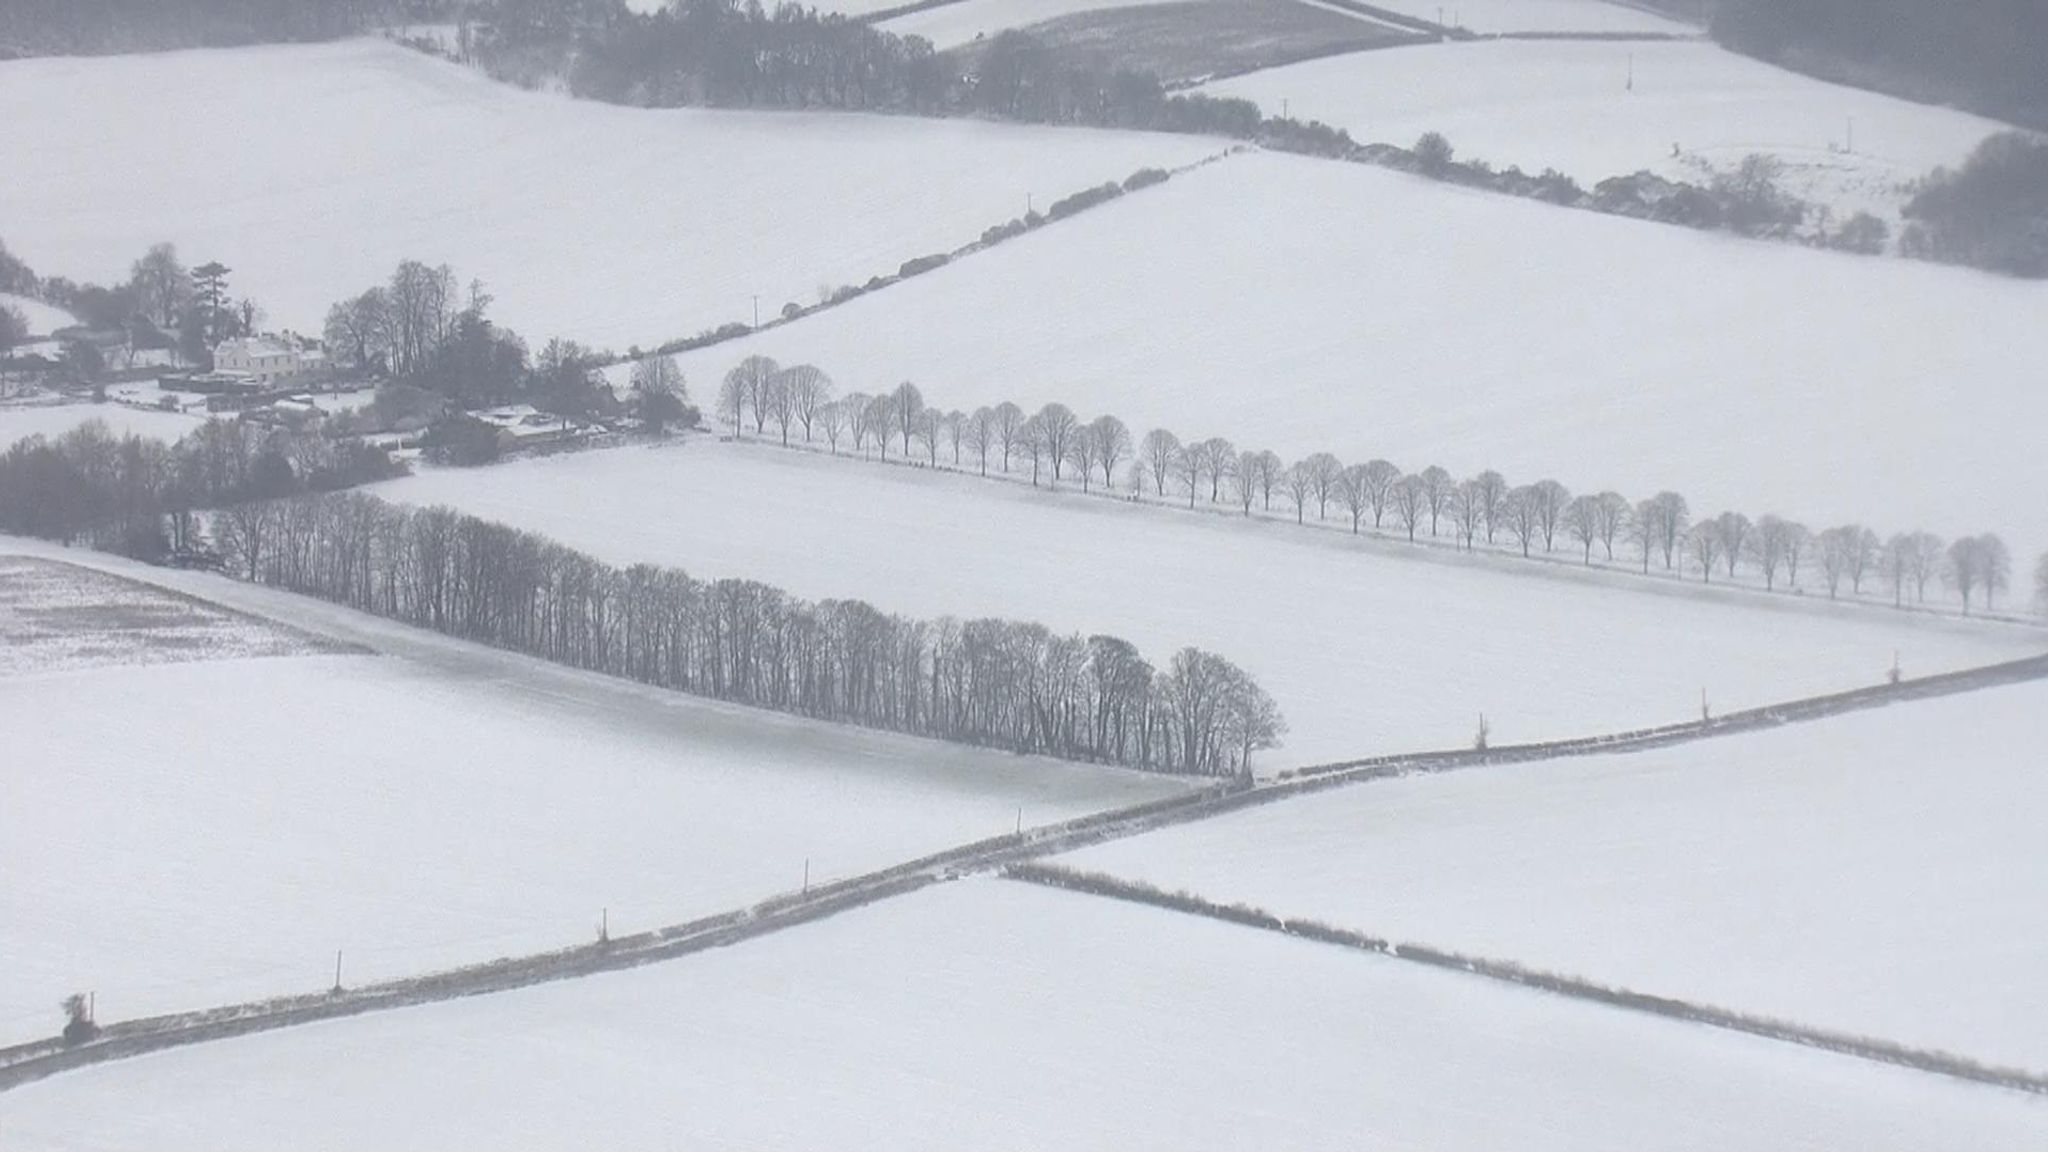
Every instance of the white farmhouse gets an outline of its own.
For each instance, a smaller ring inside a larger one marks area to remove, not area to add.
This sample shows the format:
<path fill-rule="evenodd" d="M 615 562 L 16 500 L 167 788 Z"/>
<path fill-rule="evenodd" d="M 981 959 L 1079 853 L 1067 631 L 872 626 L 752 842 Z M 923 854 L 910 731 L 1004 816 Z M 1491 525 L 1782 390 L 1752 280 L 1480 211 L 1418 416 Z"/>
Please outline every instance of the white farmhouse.
<path fill-rule="evenodd" d="M 214 354 L 214 370 L 218 373 L 244 375 L 266 384 L 291 380 L 325 368 L 324 356 L 305 352 L 292 343 L 268 337 L 250 337 L 227 340 L 216 347 Z"/>

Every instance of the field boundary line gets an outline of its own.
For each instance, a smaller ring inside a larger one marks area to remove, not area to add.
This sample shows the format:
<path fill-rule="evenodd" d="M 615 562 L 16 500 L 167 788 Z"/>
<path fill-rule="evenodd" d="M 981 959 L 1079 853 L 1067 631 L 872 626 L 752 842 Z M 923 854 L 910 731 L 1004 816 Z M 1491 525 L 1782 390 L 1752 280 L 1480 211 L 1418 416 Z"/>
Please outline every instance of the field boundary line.
<path fill-rule="evenodd" d="M 1647 1014 L 1912 1070 L 2048 1097 L 2048 1076 L 2020 1068 L 1990 1065 L 1961 1055 L 1927 1049 L 1601 984 L 1584 978 L 1528 968 L 1514 962 L 1473 956 L 1420 944 L 1400 942 L 1307 919 L 1284 918 L 1265 909 L 1243 904 L 1223 905 L 1188 892 L 1167 892 L 1150 885 L 1103 874 L 1044 864 L 1020 863 L 1003 869 L 1004 879 L 1136 904 L 1323 943 L 1632 1012 Z"/>

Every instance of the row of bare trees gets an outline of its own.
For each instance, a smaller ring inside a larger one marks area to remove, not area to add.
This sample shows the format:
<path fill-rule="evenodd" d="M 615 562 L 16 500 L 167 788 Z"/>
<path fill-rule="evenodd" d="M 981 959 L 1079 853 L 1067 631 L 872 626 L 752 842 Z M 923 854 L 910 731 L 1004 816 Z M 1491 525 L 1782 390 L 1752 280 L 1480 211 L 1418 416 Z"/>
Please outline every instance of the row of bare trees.
<path fill-rule="evenodd" d="M 1158 669 L 1121 638 L 1057 634 L 1040 625 L 993 619 L 915 619 L 890 615 L 856 599 L 809 603 L 763 583 L 732 579 L 699 582 L 679 570 L 642 565 L 618 569 L 531 533 L 442 509 L 392 506 L 360 492 L 235 505 L 216 514 L 212 525 L 238 575 L 461 638 L 690 693 L 807 716 L 992 747 L 1183 774 L 1222 776 L 1243 772 L 1254 752 L 1277 746 L 1285 725 L 1271 699 L 1247 674 L 1223 657 L 1185 647 Z"/>
<path fill-rule="evenodd" d="M 1492 469 L 1461 480 L 1437 465 L 1410 473 L 1384 458 L 1347 465 L 1328 452 L 1289 463 L 1269 450 L 1241 449 L 1223 437 L 1185 441 L 1168 429 L 1153 429 L 1137 440 L 1113 414 L 1084 419 L 1062 403 L 1050 403 L 1031 414 L 1009 401 L 966 412 L 935 407 L 908 381 L 885 393 L 835 396 L 829 376 L 811 364 L 785 368 L 765 357 L 753 355 L 726 374 L 717 414 L 737 435 L 813 444 L 926 464 L 1028 476 L 1031 483 L 1115 491 L 1119 473 L 1130 496 L 1229 506 L 1245 515 L 1280 512 L 1303 524 L 1312 508 L 1319 520 L 1348 519 L 1351 532 L 1396 533 L 1410 541 L 1447 538 L 1460 548 L 1508 549 L 1528 558 L 1571 548 L 1590 566 L 1596 555 L 1697 575 L 1704 582 L 1737 578 L 1746 567 L 1769 590 L 1803 588 L 1816 579 L 1832 599 L 1883 585 L 1897 605 L 1924 604 L 1935 582 L 1959 596 L 1963 609 L 1995 608 L 2013 578 L 2010 551 L 1995 533 L 1946 541 L 1922 530 L 1883 536 L 1857 523 L 1816 530 L 1775 514 L 1753 520 L 1738 511 L 1695 517 L 1685 497 L 1669 490 L 1636 502 L 1612 491 L 1577 495 L 1552 478 L 1516 486 Z"/>

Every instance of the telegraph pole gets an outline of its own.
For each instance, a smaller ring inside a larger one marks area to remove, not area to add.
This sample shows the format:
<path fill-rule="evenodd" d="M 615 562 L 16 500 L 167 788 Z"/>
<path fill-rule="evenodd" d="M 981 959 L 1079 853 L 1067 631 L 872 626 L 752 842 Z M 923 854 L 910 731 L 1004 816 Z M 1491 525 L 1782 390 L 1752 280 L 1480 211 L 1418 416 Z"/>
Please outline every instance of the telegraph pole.
<path fill-rule="evenodd" d="M 337 949 L 335 960 L 335 972 L 332 993 L 337 994 L 343 992 L 342 977 L 342 950 Z"/>
<path fill-rule="evenodd" d="M 753 307 L 753 327 L 758 329 L 759 325 L 759 295 L 755 293 L 752 297 Z"/>

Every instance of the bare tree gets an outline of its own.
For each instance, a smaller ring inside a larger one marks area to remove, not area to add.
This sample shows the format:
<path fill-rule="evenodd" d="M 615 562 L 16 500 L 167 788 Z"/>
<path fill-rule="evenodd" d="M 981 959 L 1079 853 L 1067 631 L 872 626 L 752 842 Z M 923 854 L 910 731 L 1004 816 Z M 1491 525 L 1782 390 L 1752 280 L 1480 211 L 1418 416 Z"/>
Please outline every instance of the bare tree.
<path fill-rule="evenodd" d="M 1540 509 L 1542 500 L 1533 484 L 1510 490 L 1503 502 L 1502 515 L 1519 544 L 1524 558 L 1530 557 L 1533 542 L 1541 533 Z"/>
<path fill-rule="evenodd" d="M 1566 508 L 1563 519 L 1567 529 L 1582 546 L 1584 564 L 1590 566 L 1593 546 L 1601 540 L 1606 513 L 1598 496 L 1581 495 L 1575 498 Z"/>
<path fill-rule="evenodd" d="M 1571 500 L 1571 494 L 1562 484 L 1554 480 L 1546 479 L 1529 486 L 1534 505 L 1533 509 L 1538 529 L 1542 536 L 1546 553 L 1553 550 L 1556 533 L 1561 525 L 1565 511 Z"/>
<path fill-rule="evenodd" d="M 1090 491 L 1096 450 L 1092 424 L 1077 424 L 1067 440 L 1067 459 L 1082 481 L 1084 492 Z"/>
<path fill-rule="evenodd" d="M 1280 481 L 1285 470 L 1285 464 L 1277 454 L 1269 450 L 1248 451 L 1245 455 L 1260 494 L 1262 511 L 1270 511 L 1273 489 Z"/>
<path fill-rule="evenodd" d="M 1839 587 L 1851 567 L 1851 554 L 1857 548 L 1856 537 L 1861 530 L 1853 527 L 1837 527 L 1823 530 L 1816 539 L 1817 560 L 1831 600 L 1838 598 Z"/>
<path fill-rule="evenodd" d="M 898 385 L 892 395 L 892 408 L 902 440 L 903 454 L 909 456 L 912 437 L 916 434 L 926 405 L 921 393 L 913 383 L 906 381 Z"/>
<path fill-rule="evenodd" d="M 1792 530 L 1795 526 L 1778 516 L 1767 514 L 1759 519 L 1746 545 L 1765 578 L 1767 590 L 1774 590 L 1778 573 L 1787 561 Z"/>
<path fill-rule="evenodd" d="M 1484 519 L 1484 500 L 1477 481 L 1469 479 L 1460 483 L 1452 493 L 1448 506 L 1455 533 L 1463 549 L 1471 550 L 1480 527 Z"/>
<path fill-rule="evenodd" d="M 1401 469 L 1385 459 L 1375 459 L 1363 465 L 1358 478 L 1363 499 L 1372 512 L 1375 530 L 1380 528 L 1395 484 L 1401 477 Z M 1357 526 L 1354 518 L 1354 531 Z"/>
<path fill-rule="evenodd" d="M 1632 516 L 1632 508 L 1629 502 L 1619 493 L 1610 490 L 1601 492 L 1596 498 L 1599 505 L 1599 530 L 1606 557 L 1610 561 L 1614 559 L 1614 541 L 1628 526 Z"/>
<path fill-rule="evenodd" d="M 1062 477 L 1063 466 L 1069 456 L 1071 441 L 1081 424 L 1077 416 L 1063 404 L 1049 402 L 1032 418 L 1037 422 L 1043 443 L 1043 452 L 1053 471 L 1053 480 L 1056 485 Z"/>
<path fill-rule="evenodd" d="M 828 401 L 818 407 L 815 417 L 818 428 L 827 438 L 830 451 L 833 455 L 837 454 L 840 436 L 846 431 L 850 402 Z"/>
<path fill-rule="evenodd" d="M 190 274 L 178 259 L 175 247 L 167 242 L 151 246 L 144 256 L 132 265 L 130 284 L 142 314 L 160 328 L 171 329 L 192 298 L 193 288 Z"/>
<path fill-rule="evenodd" d="M 783 385 L 796 418 L 802 428 L 805 443 L 811 443 L 821 409 L 832 399 L 833 386 L 829 376 L 820 369 L 810 364 L 797 364 L 782 372 Z"/>
<path fill-rule="evenodd" d="M 1703 520 L 1692 528 L 1686 537 L 1692 559 L 1704 582 L 1709 582 L 1720 553 L 1723 539 L 1715 521 Z"/>
<path fill-rule="evenodd" d="M 1649 527 L 1653 529 L 1655 542 L 1661 552 L 1666 570 L 1673 569 L 1679 543 L 1684 537 L 1690 524 L 1688 506 L 1683 496 L 1666 490 L 1658 494 L 1648 502 L 1652 515 Z"/>
<path fill-rule="evenodd" d="M 1256 501 L 1260 486 L 1260 468 L 1259 453 L 1253 450 L 1245 450 L 1231 459 L 1226 467 L 1232 493 L 1245 516 L 1249 516 Z"/>
<path fill-rule="evenodd" d="M 1105 490 L 1112 488 L 1114 469 L 1131 450 L 1131 440 L 1128 429 L 1120 419 L 1112 415 L 1104 415 L 1091 422 L 1088 426 L 1093 444 L 1093 456 L 1096 467 L 1100 469 Z"/>
<path fill-rule="evenodd" d="M 770 384 L 781 370 L 773 359 L 757 355 L 747 357 L 727 373 L 721 385 L 720 413 L 722 417 L 730 414 L 737 434 L 740 430 L 740 422 L 746 412 L 751 411 L 757 434 L 763 433 L 769 416 L 768 395 Z M 729 391 L 737 399 L 728 403 Z"/>
<path fill-rule="evenodd" d="M 1328 453 L 1316 453 L 1302 460 L 1301 466 L 1306 472 L 1310 480 L 1314 497 L 1318 505 L 1318 520 L 1326 518 L 1328 502 L 1337 492 L 1345 468 L 1336 457 Z"/>
<path fill-rule="evenodd" d="M 1200 457 L 1209 480 L 1211 503 L 1219 502 L 1223 484 L 1236 458 L 1236 451 L 1231 442 L 1220 437 L 1212 437 L 1199 444 Z"/>
<path fill-rule="evenodd" d="M 1879 562 L 1881 570 L 1893 587 L 1895 607 L 1902 607 L 1910 584 L 1914 552 L 1910 534 L 1896 532 L 1883 544 Z"/>
<path fill-rule="evenodd" d="M 781 444 L 785 447 L 789 446 L 792 426 L 797 423 L 799 406 L 797 398 L 792 387 L 793 381 L 787 371 L 779 372 L 767 383 L 763 398 L 769 414 L 776 424 L 779 432 Z"/>
<path fill-rule="evenodd" d="M 1020 408 L 1012 402 L 1004 401 L 995 406 L 993 410 L 995 441 L 1001 450 L 1001 467 L 1004 474 L 1009 472 L 1011 459 L 1018 445 L 1026 419 Z"/>
<path fill-rule="evenodd" d="M 879 459 L 886 461 L 890 439 L 897 427 L 899 410 L 895 394 L 879 394 L 869 399 L 867 407 L 866 429 L 878 448 Z"/>
<path fill-rule="evenodd" d="M 1422 493 L 1429 515 L 1431 536 L 1437 535 L 1440 516 L 1447 510 L 1448 503 L 1457 486 L 1452 476 L 1443 468 L 1433 465 L 1424 469 L 1419 478 L 1422 488 Z M 1491 542 L 1491 513 L 1489 513 L 1489 542 Z"/>
<path fill-rule="evenodd" d="M 943 428 L 943 416 L 937 409 L 926 407 L 920 410 L 914 422 L 913 437 L 925 447 L 927 464 L 936 469 Z"/>
<path fill-rule="evenodd" d="M 1182 455 L 1182 444 L 1171 431 L 1161 428 L 1155 428 L 1147 433 L 1139 449 L 1139 456 L 1143 467 L 1153 477 L 1155 494 L 1164 499 L 1167 478 L 1174 472 L 1178 458 Z"/>
<path fill-rule="evenodd" d="M 958 410 L 949 410 L 940 420 L 951 450 L 953 466 L 957 469 L 961 463 L 963 441 L 967 438 L 969 417 Z"/>
<path fill-rule="evenodd" d="M 1305 505 L 1313 494 L 1314 482 L 1311 472 L 1304 462 L 1297 462 L 1287 468 L 1282 478 L 1283 489 L 1295 505 L 1298 525 L 1305 522 Z M 1350 490 L 1347 477 L 1340 477 L 1340 492 L 1348 497 Z M 1354 514 L 1354 532 L 1358 517 Z"/>
<path fill-rule="evenodd" d="M 1481 473 L 1475 478 L 1482 502 L 1488 543 L 1493 544 L 1497 526 L 1502 522 L 1506 508 L 1505 503 L 1509 485 L 1503 476 L 1495 471 L 1489 470 Z"/>
<path fill-rule="evenodd" d="M 2011 575 L 2011 556 L 2007 546 L 1999 535 L 1987 533 L 1978 537 L 1978 551 L 1980 566 L 1980 581 L 1983 591 L 1987 610 L 1995 610 L 1998 595 L 2009 588 Z"/>
<path fill-rule="evenodd" d="M 1845 529 L 1846 568 L 1855 594 L 1860 595 L 1862 584 L 1876 564 L 1880 543 L 1875 533 L 1869 529 L 1861 526 L 1850 526 Z"/>
<path fill-rule="evenodd" d="M 736 438 L 743 437 L 744 429 L 744 418 L 747 400 L 746 384 L 731 372 L 721 381 L 717 402 L 718 418 L 732 428 Z"/>
<path fill-rule="evenodd" d="M 1042 466 L 1052 453 L 1043 423 L 1038 416 L 1034 416 L 1024 422 L 1016 435 L 1017 450 L 1029 460 L 1031 467 L 1031 482 L 1034 487 L 1039 485 Z"/>
<path fill-rule="evenodd" d="M 1420 476 L 1410 475 L 1399 478 L 1394 484 L 1391 491 L 1391 504 L 1410 541 L 1414 542 L 1419 523 L 1427 511 L 1429 502 L 1426 493 L 1424 482 Z"/>
<path fill-rule="evenodd" d="M 997 440 L 996 417 L 993 408 L 983 406 L 974 411 L 968 421 L 968 440 L 976 453 L 979 471 L 982 476 L 987 476 L 989 452 Z"/>
<path fill-rule="evenodd" d="M 1945 544 L 1940 537 L 1928 532 L 1920 531 L 1912 533 L 1911 538 L 1914 552 L 1911 571 L 1915 587 L 1916 602 L 1925 603 L 1927 585 L 1939 575 L 1942 566 Z"/>
<path fill-rule="evenodd" d="M 1726 564 L 1728 576 L 1734 578 L 1738 561 L 1747 551 L 1753 526 L 1748 517 L 1738 512 L 1726 511 L 1714 520 L 1714 529 L 1719 535 L 1719 548 Z"/>
<path fill-rule="evenodd" d="M 1173 461 L 1175 477 L 1186 489 L 1189 509 L 1194 508 L 1202 480 L 1208 469 L 1205 447 L 1199 443 L 1182 447 L 1175 455 Z"/>
<path fill-rule="evenodd" d="M 1963 537 L 1950 544 L 1943 574 L 1945 582 L 1960 595 L 1964 615 L 1969 613 L 1973 595 L 1980 585 L 1982 566 L 1979 540 L 1974 537 Z"/>

